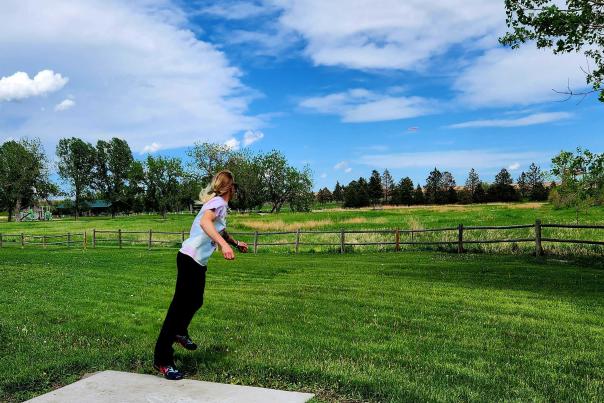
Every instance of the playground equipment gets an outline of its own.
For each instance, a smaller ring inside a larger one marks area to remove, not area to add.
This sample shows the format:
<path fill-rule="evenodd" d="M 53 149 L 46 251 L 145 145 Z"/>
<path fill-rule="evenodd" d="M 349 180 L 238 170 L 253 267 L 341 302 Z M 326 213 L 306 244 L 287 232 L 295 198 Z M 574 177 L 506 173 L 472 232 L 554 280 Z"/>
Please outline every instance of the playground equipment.
<path fill-rule="evenodd" d="M 22 221 L 48 221 L 52 220 L 52 214 L 49 206 L 42 206 L 33 208 L 31 207 L 27 210 L 21 212 L 19 220 Z"/>

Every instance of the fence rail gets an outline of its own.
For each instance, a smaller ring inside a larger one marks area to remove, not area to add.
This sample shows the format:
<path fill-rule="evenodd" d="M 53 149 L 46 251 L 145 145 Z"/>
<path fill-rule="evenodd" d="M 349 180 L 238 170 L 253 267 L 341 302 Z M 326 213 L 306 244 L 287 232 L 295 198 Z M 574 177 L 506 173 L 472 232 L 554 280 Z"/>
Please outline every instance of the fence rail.
<path fill-rule="evenodd" d="M 427 228 L 421 229 L 331 230 L 310 230 L 254 232 L 237 231 L 230 234 L 240 237 L 250 238 L 250 248 L 253 253 L 257 253 L 260 247 L 274 247 L 293 246 L 296 253 L 300 252 L 300 246 L 324 246 L 336 248 L 341 254 L 358 246 L 375 246 L 394 247 L 395 252 L 401 250 L 401 246 L 456 245 L 457 252 L 461 253 L 465 251 L 465 245 L 508 243 L 514 244 L 523 243 L 534 243 L 536 256 L 544 253 L 543 243 L 566 243 L 604 246 L 604 240 L 542 237 L 543 228 L 586 230 L 604 230 L 604 225 L 556 224 L 543 224 L 537 219 L 534 224 L 526 224 L 502 226 L 465 226 L 461 224 L 455 227 Z M 128 231 L 120 229 L 114 230 L 101 230 L 93 229 L 89 246 L 88 231 L 59 234 L 44 234 L 38 235 L 22 233 L 0 233 L 0 248 L 18 244 L 22 248 L 28 245 L 35 245 L 45 247 L 53 245 L 79 246 L 83 248 L 100 246 L 110 244 L 117 247 L 146 245 L 149 250 L 155 245 L 177 245 L 186 239 L 187 231 L 157 231 L 150 229 L 146 231 L 139 230 Z M 520 229 L 532 229 L 530 236 L 503 237 L 494 239 L 468 239 L 465 235 L 471 231 L 502 231 Z M 420 239 L 420 234 L 450 233 L 455 232 L 454 236 L 449 239 Z M 329 241 L 303 239 L 309 235 L 318 236 L 334 236 L 339 239 Z M 362 235 L 377 235 L 382 237 L 380 241 L 347 238 Z M 285 239 L 273 239 L 280 236 L 294 236 L 293 240 Z M 264 243 L 260 239 L 268 237 Z M 407 239 L 400 238 L 407 235 Z"/>

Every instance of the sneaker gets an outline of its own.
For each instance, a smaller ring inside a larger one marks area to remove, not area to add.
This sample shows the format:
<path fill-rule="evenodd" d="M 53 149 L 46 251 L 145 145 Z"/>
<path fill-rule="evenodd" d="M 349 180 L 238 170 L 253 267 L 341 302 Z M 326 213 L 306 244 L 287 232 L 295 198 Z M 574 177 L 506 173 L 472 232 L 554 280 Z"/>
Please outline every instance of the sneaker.
<path fill-rule="evenodd" d="M 191 340 L 189 336 L 176 335 L 175 337 L 175 341 L 181 345 L 183 347 L 188 350 L 195 350 L 197 349 L 197 345 Z"/>
<path fill-rule="evenodd" d="M 166 379 L 173 380 L 179 380 L 183 378 L 183 374 L 172 365 L 163 366 L 154 364 L 154 368 L 160 372 Z"/>

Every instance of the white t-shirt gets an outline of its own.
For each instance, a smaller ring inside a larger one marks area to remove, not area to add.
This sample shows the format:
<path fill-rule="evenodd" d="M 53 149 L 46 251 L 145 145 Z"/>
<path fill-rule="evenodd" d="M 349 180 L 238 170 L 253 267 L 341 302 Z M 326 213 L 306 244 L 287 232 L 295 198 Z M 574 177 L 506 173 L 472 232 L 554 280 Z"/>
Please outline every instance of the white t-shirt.
<path fill-rule="evenodd" d="M 226 227 L 226 220 L 228 203 L 221 196 L 215 196 L 203 205 L 200 211 L 195 218 L 192 224 L 189 237 L 182 244 L 180 252 L 191 257 L 202 266 L 206 266 L 210 257 L 216 248 L 215 242 L 201 229 L 200 221 L 206 210 L 214 210 L 216 217 L 214 221 L 214 225 L 217 232 L 223 231 Z"/>

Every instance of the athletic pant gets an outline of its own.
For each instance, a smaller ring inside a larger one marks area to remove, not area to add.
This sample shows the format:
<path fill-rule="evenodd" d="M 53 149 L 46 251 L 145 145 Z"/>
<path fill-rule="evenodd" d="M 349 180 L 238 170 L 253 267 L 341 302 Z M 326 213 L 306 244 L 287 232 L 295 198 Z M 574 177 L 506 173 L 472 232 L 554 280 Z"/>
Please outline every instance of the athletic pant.
<path fill-rule="evenodd" d="M 154 359 L 154 364 L 159 365 L 169 365 L 173 364 L 173 355 L 174 351 L 172 347 L 176 335 L 184 335 L 188 336 L 188 327 L 195 313 L 203 305 L 203 297 L 205 285 L 205 275 L 208 268 L 199 264 L 191 257 L 180 252 L 177 255 L 177 276 L 175 292 L 155 346 Z"/>

